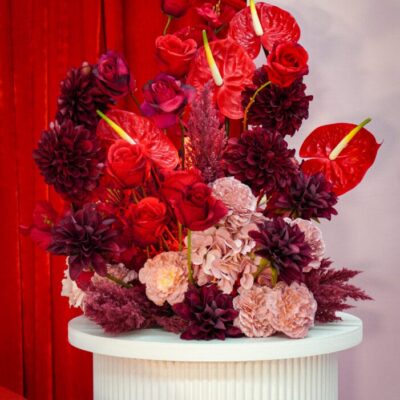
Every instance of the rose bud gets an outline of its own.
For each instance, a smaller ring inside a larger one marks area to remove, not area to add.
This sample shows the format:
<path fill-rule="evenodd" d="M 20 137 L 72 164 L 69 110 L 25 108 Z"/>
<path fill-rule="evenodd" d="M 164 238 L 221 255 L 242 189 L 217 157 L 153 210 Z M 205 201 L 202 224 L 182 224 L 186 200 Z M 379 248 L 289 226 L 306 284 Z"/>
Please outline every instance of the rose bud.
<path fill-rule="evenodd" d="M 167 209 L 166 205 L 158 199 L 154 197 L 146 197 L 138 202 L 140 203 L 131 205 L 128 213 L 130 222 L 132 225 L 132 230 L 134 241 L 141 246 L 146 246 L 158 242 L 159 239 L 165 228 Z"/>
<path fill-rule="evenodd" d="M 112 51 L 109 51 L 100 57 L 98 64 L 95 67 L 93 72 L 97 79 L 99 84 L 105 92 L 112 97 L 117 98 L 126 95 L 129 91 L 134 89 L 134 82 L 131 77 L 128 65 L 123 57 Z"/>
<path fill-rule="evenodd" d="M 161 192 L 165 199 L 170 203 L 179 222 L 190 230 L 197 231 L 202 231 L 209 228 L 214 225 L 227 214 L 227 209 L 223 202 L 212 196 L 210 187 L 203 182 L 200 175 L 196 170 L 190 171 L 176 171 L 169 174 L 162 185 Z"/>
<path fill-rule="evenodd" d="M 269 79 L 272 83 L 282 87 L 288 87 L 297 79 L 308 73 L 308 67 L 307 63 L 308 59 L 308 53 L 301 45 L 294 42 L 276 43 L 267 58 L 267 64 L 264 68 L 268 74 Z"/>
<path fill-rule="evenodd" d="M 161 70 L 176 77 L 181 77 L 187 73 L 189 68 L 190 62 L 193 58 L 197 49 L 197 44 L 194 39 L 183 40 L 174 35 L 165 35 L 163 36 L 159 36 L 156 40 L 156 57 L 160 64 Z"/>
<path fill-rule="evenodd" d="M 161 73 L 153 80 L 145 84 L 143 88 L 144 101 L 141 106 L 141 110 L 144 115 L 153 119 L 158 128 L 165 129 L 175 125 L 178 121 L 178 116 L 183 110 L 186 104 L 191 100 L 194 95 L 194 88 L 183 84 L 178 80 L 171 76 L 164 73 Z"/>
<path fill-rule="evenodd" d="M 135 187 L 143 183 L 149 176 L 151 166 L 150 162 L 143 153 L 141 147 L 137 144 L 131 144 L 123 140 L 118 140 L 108 149 L 107 166 L 107 170 L 110 175 L 114 177 L 121 186 L 125 188 Z"/>
<path fill-rule="evenodd" d="M 189 8 L 190 4 L 189 5 L 189 0 L 161 0 L 161 8 L 163 12 L 164 13 L 172 17 L 179 18 L 186 14 Z"/>

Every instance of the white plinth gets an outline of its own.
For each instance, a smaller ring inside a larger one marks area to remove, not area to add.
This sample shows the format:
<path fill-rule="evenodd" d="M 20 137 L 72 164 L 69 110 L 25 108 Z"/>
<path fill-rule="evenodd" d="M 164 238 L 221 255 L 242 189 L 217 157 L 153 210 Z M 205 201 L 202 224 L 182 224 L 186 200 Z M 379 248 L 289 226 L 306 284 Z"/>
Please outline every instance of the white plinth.
<path fill-rule="evenodd" d="M 273 400 L 338 400 L 338 370 L 336 352 L 356 346 L 362 339 L 362 320 L 348 314 L 342 313 L 342 322 L 314 326 L 306 339 L 296 340 L 280 336 L 262 339 L 252 339 L 244 338 L 205 342 L 180 340 L 178 336 L 159 330 L 152 329 L 116 336 L 104 334 L 101 328 L 84 317 L 75 318 L 69 322 L 69 342 L 76 347 L 94 353 L 94 399 L 117 400 Z"/>

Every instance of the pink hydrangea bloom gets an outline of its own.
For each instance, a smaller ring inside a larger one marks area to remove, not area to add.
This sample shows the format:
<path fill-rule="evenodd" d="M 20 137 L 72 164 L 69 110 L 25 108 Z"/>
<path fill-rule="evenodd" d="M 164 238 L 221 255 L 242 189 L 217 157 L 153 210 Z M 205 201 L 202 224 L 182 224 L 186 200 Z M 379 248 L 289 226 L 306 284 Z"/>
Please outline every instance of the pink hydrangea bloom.
<path fill-rule="evenodd" d="M 183 301 L 184 295 L 188 288 L 187 261 L 183 253 L 177 252 L 165 252 L 157 255 L 152 259 L 147 260 L 144 266 L 139 272 L 139 281 L 146 285 L 146 296 L 157 305 L 161 306 L 166 302 L 172 305 Z"/>
<path fill-rule="evenodd" d="M 325 253 L 325 244 L 322 237 L 322 233 L 320 229 L 311 221 L 305 220 L 298 218 L 299 219 L 291 220 L 287 219 L 292 225 L 296 224 L 305 235 L 305 239 L 311 247 L 312 251 L 311 255 L 313 260 L 304 268 L 303 267 L 303 272 L 309 272 L 313 269 L 319 268 Z"/>
<path fill-rule="evenodd" d="M 233 301 L 234 308 L 239 311 L 239 316 L 234 320 L 234 325 L 240 328 L 243 333 L 248 337 L 267 337 L 276 332 L 270 323 L 268 318 L 269 314 L 267 306 L 267 292 L 271 290 L 269 287 L 255 285 L 250 289 L 244 289 L 240 290 L 240 293 Z"/>
<path fill-rule="evenodd" d="M 305 285 L 294 282 L 289 285 L 282 281 L 277 283 L 275 287 L 267 291 L 266 303 L 268 311 L 268 320 L 275 330 L 283 333 L 292 338 L 303 338 L 308 334 L 308 330 L 313 326 L 315 314 L 317 308 L 317 304 L 312 294 Z"/>

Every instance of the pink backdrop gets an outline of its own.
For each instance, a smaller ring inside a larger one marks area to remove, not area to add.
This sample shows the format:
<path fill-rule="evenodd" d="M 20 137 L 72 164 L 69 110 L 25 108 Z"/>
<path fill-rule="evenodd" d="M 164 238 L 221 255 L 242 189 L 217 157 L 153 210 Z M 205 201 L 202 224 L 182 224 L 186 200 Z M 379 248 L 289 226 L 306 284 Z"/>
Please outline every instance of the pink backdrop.
<path fill-rule="evenodd" d="M 311 105 L 310 116 L 294 141 L 297 146 L 311 130 L 320 125 L 335 122 L 351 122 L 358 123 L 368 116 L 374 118 L 368 128 L 374 132 L 379 142 L 384 141 L 373 169 L 369 171 L 360 186 L 340 199 L 338 209 L 340 215 L 322 226 L 328 253 L 335 261 L 335 265 L 357 268 L 365 271 L 356 281 L 376 300 L 358 305 L 353 313 L 364 320 L 364 343 L 357 348 L 341 354 L 340 380 L 340 400 L 400 400 L 400 381 L 399 376 L 400 348 L 398 334 L 400 328 L 399 309 L 400 292 L 399 283 L 400 237 L 399 233 L 400 159 L 399 125 L 400 111 L 400 25 L 398 21 L 400 10 L 400 0 L 337 0 L 333 1 L 309 0 L 273 0 L 272 3 L 292 11 L 302 28 L 302 43 L 310 53 L 310 75 L 307 79 L 310 91 L 315 97 Z"/>

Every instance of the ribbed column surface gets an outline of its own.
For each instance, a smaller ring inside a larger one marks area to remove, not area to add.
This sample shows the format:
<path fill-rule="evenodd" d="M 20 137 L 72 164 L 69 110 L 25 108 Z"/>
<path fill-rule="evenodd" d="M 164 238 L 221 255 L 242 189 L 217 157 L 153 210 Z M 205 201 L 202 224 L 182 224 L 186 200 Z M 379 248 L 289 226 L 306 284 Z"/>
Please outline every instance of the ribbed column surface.
<path fill-rule="evenodd" d="M 338 400 L 338 370 L 336 354 L 331 354 L 301 358 L 265 361 L 231 362 L 187 362 L 142 360 L 105 356 L 94 353 L 94 400 L 235 400 Z"/>

